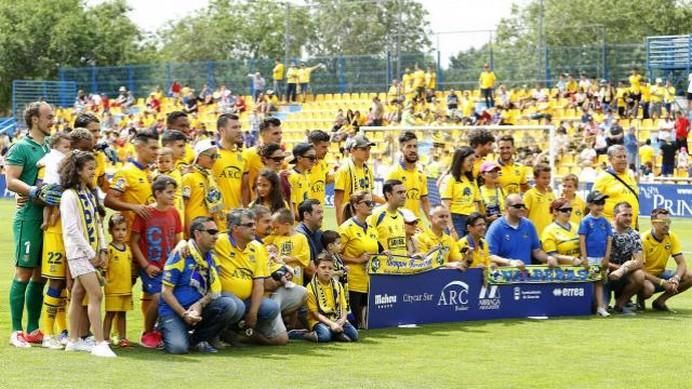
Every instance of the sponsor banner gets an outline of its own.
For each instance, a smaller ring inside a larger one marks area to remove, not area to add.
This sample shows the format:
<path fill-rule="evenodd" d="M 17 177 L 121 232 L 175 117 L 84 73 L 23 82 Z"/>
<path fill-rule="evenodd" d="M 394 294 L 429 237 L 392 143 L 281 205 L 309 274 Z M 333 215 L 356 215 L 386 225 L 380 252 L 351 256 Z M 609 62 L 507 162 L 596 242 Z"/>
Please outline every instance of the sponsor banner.
<path fill-rule="evenodd" d="M 407 276 L 380 274 L 371 274 L 368 301 L 368 328 L 381 328 L 407 324 L 419 324 L 514 318 L 522 318 L 532 316 L 570 316 L 591 314 L 593 284 L 586 282 L 526 284 L 488 284 L 483 282 L 483 271 L 479 269 L 471 269 L 464 272 L 453 269 L 439 268 Z"/>
<path fill-rule="evenodd" d="M 408 275 L 422 272 L 436 268 L 444 264 L 444 256 L 446 248 L 441 247 L 429 253 L 426 257 L 414 257 L 393 255 L 389 256 L 380 254 L 372 256 L 368 264 L 368 273 L 373 274 Z"/>
<path fill-rule="evenodd" d="M 541 283 L 560 283 L 591 282 L 601 280 L 601 266 L 592 266 L 588 269 L 580 266 L 570 266 L 552 267 L 537 265 L 526 266 L 523 270 L 516 267 L 501 267 L 488 272 L 487 281 L 491 284 Z"/>

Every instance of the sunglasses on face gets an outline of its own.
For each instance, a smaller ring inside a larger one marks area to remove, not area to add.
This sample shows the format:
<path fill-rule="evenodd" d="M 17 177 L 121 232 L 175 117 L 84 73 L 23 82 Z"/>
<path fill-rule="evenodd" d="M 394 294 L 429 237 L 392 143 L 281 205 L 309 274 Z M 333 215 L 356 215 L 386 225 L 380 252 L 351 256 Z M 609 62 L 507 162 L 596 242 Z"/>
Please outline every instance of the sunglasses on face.
<path fill-rule="evenodd" d="M 308 159 L 311 161 L 315 161 L 317 157 L 313 155 L 305 155 L 300 157 Z"/>
<path fill-rule="evenodd" d="M 218 153 L 212 154 L 204 153 L 199 154 L 210 158 L 213 160 L 215 160 L 221 157 L 220 156 Z"/>
<path fill-rule="evenodd" d="M 524 209 L 526 208 L 525 204 L 521 203 L 520 204 L 516 204 L 508 205 L 511 207 L 517 209 Z"/>
<path fill-rule="evenodd" d="M 274 162 L 279 163 L 283 161 L 284 159 L 284 157 L 269 157 L 271 158 L 267 158 L 273 161 Z"/>
<path fill-rule="evenodd" d="M 217 235 L 219 232 L 219 230 L 215 229 L 208 229 L 204 230 L 200 230 L 206 232 L 211 235 Z"/>
<path fill-rule="evenodd" d="M 256 226 L 256 223 L 254 222 L 247 222 L 249 223 L 239 224 L 240 227 L 252 228 Z"/>
<path fill-rule="evenodd" d="M 561 208 L 557 210 L 560 212 L 565 213 L 571 213 L 573 210 L 573 208 L 569 207 L 565 208 Z"/>
<path fill-rule="evenodd" d="M 672 221 L 670 220 L 653 220 L 650 222 L 654 223 L 666 225 L 666 226 L 670 226 L 672 223 Z"/>
<path fill-rule="evenodd" d="M 361 201 L 358 203 L 363 203 L 367 205 L 369 207 L 373 207 L 375 204 L 375 202 L 371 200 L 369 201 Z"/>
<path fill-rule="evenodd" d="M 605 200 L 601 200 L 597 201 L 595 201 L 591 204 L 598 205 L 605 205 Z"/>

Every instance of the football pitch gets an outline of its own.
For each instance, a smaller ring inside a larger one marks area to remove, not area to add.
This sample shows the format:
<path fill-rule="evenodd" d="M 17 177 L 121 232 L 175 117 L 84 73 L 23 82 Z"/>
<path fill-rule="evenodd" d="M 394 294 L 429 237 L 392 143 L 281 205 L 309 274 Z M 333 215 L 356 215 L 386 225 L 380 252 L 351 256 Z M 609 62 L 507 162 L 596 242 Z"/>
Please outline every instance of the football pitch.
<path fill-rule="evenodd" d="M 686 387 L 692 378 L 690 359 L 692 352 L 692 292 L 669 300 L 668 305 L 678 313 L 673 314 L 648 311 L 635 317 L 596 317 L 554 318 L 538 321 L 526 319 L 471 322 L 363 331 L 359 342 L 351 344 L 335 343 L 317 345 L 305 342 L 295 342 L 283 347 L 235 347 L 213 354 L 168 355 L 162 352 L 135 347 L 126 350 L 115 348 L 118 359 L 99 359 L 84 353 L 69 353 L 36 347 L 26 350 L 13 349 L 8 344 L 10 329 L 8 303 L 8 291 L 13 269 L 13 245 L 11 231 L 13 202 L 1 200 L 0 213 L 5 221 L 0 227 L 0 252 L 5 257 L 0 270 L 0 388 L 157 387 L 218 387 L 299 388 L 303 387 L 342 388 L 365 387 L 388 388 L 417 387 L 429 388 L 446 387 L 501 388 L 552 387 Z M 692 257 L 692 220 L 676 219 L 671 228 L 680 236 L 689 264 Z M 142 319 L 137 304 L 128 317 L 129 340 L 137 342 Z M 326 211 L 325 227 L 334 228 L 333 210 Z M 648 228 L 648 219 L 643 219 L 642 228 Z M 139 295 L 139 283 L 134 292 Z"/>

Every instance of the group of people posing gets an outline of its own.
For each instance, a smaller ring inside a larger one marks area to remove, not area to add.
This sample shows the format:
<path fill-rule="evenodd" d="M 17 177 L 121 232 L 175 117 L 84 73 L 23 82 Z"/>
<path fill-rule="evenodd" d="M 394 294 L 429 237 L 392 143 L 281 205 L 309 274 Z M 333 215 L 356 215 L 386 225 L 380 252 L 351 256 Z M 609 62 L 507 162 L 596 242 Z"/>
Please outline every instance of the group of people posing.
<path fill-rule="evenodd" d="M 421 257 L 437 251 L 443 258 L 437 265 L 463 270 L 470 267 L 523 266 L 530 264 L 601 266 L 609 270 L 607 289 L 616 292 L 615 312 L 631 313 L 626 303 L 636 294 L 642 301 L 660 289 L 665 292 L 652 303 L 655 309 L 667 310 L 666 300 L 692 285 L 676 235 L 669 231 L 670 219 L 666 210 L 654 210 L 652 230 L 641 237 L 631 226 L 637 224 L 636 182 L 629 176 L 624 148 L 615 146 L 608 151 L 611 167 L 596 183 L 588 199 L 589 216 L 582 218 L 587 207 L 577 195 L 575 177 L 565 178 L 563 195 L 557 199 L 550 187 L 550 167 L 533 166 L 534 188 L 529 188 L 527 168 L 513 161 L 513 138 L 506 136 L 497 141 L 499 161 L 485 160 L 496 144 L 493 134 L 480 128 L 470 135 L 470 145 L 456 148 L 449 170 L 439 180 L 441 204 L 430 204 L 426 175 L 418 165 L 417 136 L 411 131 L 399 135 L 400 160 L 385 177 L 382 194 L 374 193 L 375 178 L 368 162 L 373 143 L 361 134 L 348 139 L 344 147 L 349 155 L 334 172 L 324 160 L 330 145 L 329 134 L 315 129 L 287 155 L 282 145 L 281 121 L 269 117 L 260 124 L 261 145 L 244 149 L 240 119 L 232 113 L 218 116 L 215 140 L 205 139 L 190 145 L 190 124 L 184 112 L 170 113 L 164 133 L 139 132 L 133 137 L 134 157 L 107 179 L 105 154 L 94 149 L 102 131 L 98 117 L 88 113 L 78 115 L 71 131 L 53 133 L 54 111 L 47 103 L 32 103 L 24 111 L 29 133 L 10 148 L 6 159 L 8 188 L 16 194 L 18 207 L 14 222 L 15 272 L 10 291 L 12 324 L 11 345 L 24 348 L 36 342 L 47 348 L 90 352 L 95 356 L 115 357 L 110 346 L 129 347 L 126 313 L 133 309 L 133 285 L 140 279 L 144 322 L 140 344 L 174 353 L 213 352 L 237 342 L 283 345 L 292 337 L 313 341 L 356 341 L 367 321 L 368 263 L 375 255 Z M 323 230 L 326 185 L 333 182 L 337 230 Z M 670 255 L 679 265 L 674 273 L 664 271 Z M 599 315 L 607 316 L 607 301 L 596 300 Z"/>

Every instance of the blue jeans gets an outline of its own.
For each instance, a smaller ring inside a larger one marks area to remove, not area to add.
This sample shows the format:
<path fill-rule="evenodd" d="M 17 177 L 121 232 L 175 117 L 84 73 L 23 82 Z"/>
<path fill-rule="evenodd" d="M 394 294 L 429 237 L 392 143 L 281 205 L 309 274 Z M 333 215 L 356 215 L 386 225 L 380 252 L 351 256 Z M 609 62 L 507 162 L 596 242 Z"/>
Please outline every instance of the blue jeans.
<path fill-rule="evenodd" d="M 260 304 L 257 315 L 257 326 L 264 322 L 269 322 L 276 318 L 281 313 L 279 304 L 275 301 L 269 298 L 263 297 Z M 251 299 L 244 300 L 244 314 L 248 314 L 246 313 L 249 312 L 251 305 Z"/>
<path fill-rule="evenodd" d="M 322 343 L 331 341 L 335 334 L 328 326 L 323 323 L 319 323 L 314 326 L 314 330 L 317 334 L 318 342 Z M 348 322 L 346 322 L 343 326 L 344 333 L 353 341 L 358 341 L 358 332 L 355 327 Z"/>
<path fill-rule="evenodd" d="M 452 222 L 457 234 L 459 239 L 463 237 L 467 234 L 466 227 L 466 222 L 468 215 L 465 215 L 453 213 L 451 214 L 452 218 Z"/>
<path fill-rule="evenodd" d="M 204 341 L 208 341 L 219 335 L 222 331 L 230 325 L 238 321 L 242 315 L 243 310 L 237 310 L 237 306 L 234 300 L 228 296 L 222 296 L 214 300 L 203 309 L 202 314 L 202 321 L 194 327 L 187 326 L 183 318 L 175 314 L 165 316 L 159 318 L 160 327 L 162 332 L 165 351 L 174 354 L 180 354 L 187 353 L 191 345 L 195 345 L 200 342 Z M 192 335 L 188 334 L 191 329 L 193 331 Z"/>

